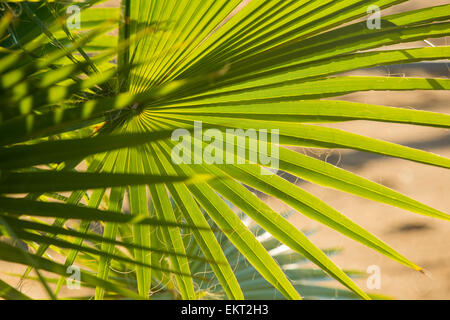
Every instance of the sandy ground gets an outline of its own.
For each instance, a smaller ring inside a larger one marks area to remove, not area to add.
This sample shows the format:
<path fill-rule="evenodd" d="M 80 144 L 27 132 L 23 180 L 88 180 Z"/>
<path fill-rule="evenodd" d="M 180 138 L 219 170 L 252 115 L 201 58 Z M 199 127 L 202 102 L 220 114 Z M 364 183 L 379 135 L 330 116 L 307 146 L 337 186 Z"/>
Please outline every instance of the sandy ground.
<path fill-rule="evenodd" d="M 321 247 L 343 247 L 344 251 L 333 259 L 341 268 L 365 271 L 371 265 L 379 266 L 381 273 L 381 286 L 379 290 L 368 290 L 365 279 L 356 281 L 365 290 L 375 293 L 389 295 L 398 299 L 450 299 L 450 223 L 418 215 L 385 205 L 301 181 L 298 185 L 331 205 L 345 215 L 376 235 L 411 260 L 426 270 L 425 274 L 411 270 L 358 243 L 298 214 L 293 215 L 292 221 L 301 228 L 317 228 L 318 232 L 310 238 Z M 352 151 L 335 150 L 331 152 L 315 153 L 318 157 L 403 193 L 415 199 L 445 212 L 450 212 L 450 171 L 407 161 Z M 447 130 L 395 124 L 385 124 L 356 121 L 332 126 L 353 132 L 429 151 L 450 158 L 450 134 Z M 351 94 L 343 98 L 352 101 L 449 113 L 450 92 L 435 92 L 417 91 L 408 93 L 396 92 L 372 92 Z M 419 64 L 412 67 L 391 67 L 368 71 L 360 71 L 355 75 L 428 76 L 449 77 L 449 66 L 445 64 Z M 34 297 L 45 297 L 41 288 L 31 281 L 26 281 L 20 286 L 23 292 Z M 397 7 L 397 10 L 424 7 L 428 1 L 417 0 Z M 23 268 L 15 265 L 0 263 L 0 270 L 11 272 L 22 272 Z M 268 203 L 276 209 L 282 209 L 287 207 L 277 199 L 267 199 Z M 17 283 L 13 277 L 0 275 L 1 278 L 13 284 Z M 80 295 L 84 293 L 64 290 L 63 295 Z M 433 0 L 433 4 L 447 4 L 447 0 Z M 448 39 L 435 41 L 435 44 L 448 44 Z M 408 47 L 423 46 L 423 43 L 411 43 Z"/>

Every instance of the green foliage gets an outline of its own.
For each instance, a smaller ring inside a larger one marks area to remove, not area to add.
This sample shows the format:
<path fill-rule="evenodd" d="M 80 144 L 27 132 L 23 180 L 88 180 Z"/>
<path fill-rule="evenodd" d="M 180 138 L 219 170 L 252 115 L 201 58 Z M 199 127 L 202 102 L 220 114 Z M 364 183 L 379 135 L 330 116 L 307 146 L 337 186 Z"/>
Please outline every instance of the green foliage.
<path fill-rule="evenodd" d="M 262 175 L 262 166 L 254 163 L 218 164 L 175 164 L 171 161 L 172 131 L 178 128 L 193 130 L 193 121 L 202 121 L 205 128 L 279 129 L 279 169 L 305 180 L 430 217 L 449 220 L 449 215 L 376 183 L 322 161 L 290 150 L 284 146 L 355 149 L 449 169 L 450 160 L 434 154 L 316 124 L 361 120 L 450 128 L 450 115 L 326 99 L 357 91 L 449 90 L 449 79 L 341 76 L 343 72 L 376 66 L 448 59 L 449 46 L 386 50 L 385 46 L 450 35 L 449 5 L 432 7 L 382 17 L 382 28 L 370 30 L 359 18 L 366 16 L 367 0 L 300 1 L 254 0 L 237 10 L 241 0 L 166 1 L 124 0 L 120 8 L 100 8 L 92 6 L 105 1 L 92 0 L 82 3 L 81 31 L 68 30 L 64 20 L 67 4 L 45 2 L 9 4 L 22 8 L 19 18 L 3 10 L 0 27 L 0 234 L 26 244 L 31 250 L 0 242 L 0 260 L 28 265 L 24 278 L 33 270 L 51 298 L 56 298 L 72 264 L 83 266 L 81 281 L 87 287 L 95 288 L 95 298 L 231 298 L 371 298 L 350 279 L 356 274 L 342 271 L 325 252 L 314 245 L 303 233 L 246 188 L 250 187 L 277 198 L 299 212 L 408 267 L 421 271 L 414 263 L 321 200 L 277 175 Z M 8 300 L 28 298 L 0 280 L 0 295 Z M 301 282 L 323 280 L 331 276 L 345 287 L 340 290 Z M 370 2 L 384 9 L 406 1 L 401 0 L 379 0 Z M 319 267 L 286 269 L 286 265 L 308 260 Z M 65 258 L 62 264 L 44 256 L 51 249 Z M 275 255 L 272 250 L 282 244 L 289 252 Z M 59 279 L 44 277 L 39 269 L 59 275 Z M 254 222 L 250 227 L 243 218 L 243 214 Z"/>

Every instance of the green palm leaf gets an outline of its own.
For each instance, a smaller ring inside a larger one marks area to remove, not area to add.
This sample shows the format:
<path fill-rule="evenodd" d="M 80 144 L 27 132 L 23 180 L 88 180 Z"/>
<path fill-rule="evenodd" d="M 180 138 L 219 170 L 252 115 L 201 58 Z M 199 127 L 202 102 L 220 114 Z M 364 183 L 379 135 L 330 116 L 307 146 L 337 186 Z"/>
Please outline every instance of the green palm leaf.
<path fill-rule="evenodd" d="M 116 294 L 134 298 L 158 298 L 153 292 L 158 285 L 184 299 L 203 298 L 209 282 L 217 281 L 218 291 L 229 299 L 283 297 L 292 299 L 337 296 L 370 299 L 351 279 L 351 272 L 344 272 L 287 219 L 245 188 L 250 187 L 280 199 L 297 211 L 413 269 L 422 268 L 324 202 L 277 175 L 264 175 L 271 165 L 254 163 L 240 157 L 237 163 L 195 163 L 195 152 L 188 158 L 194 162 L 175 164 L 170 155 L 176 144 L 171 138 L 174 129 L 187 129 L 187 133 L 197 132 L 193 121 L 203 122 L 203 134 L 211 140 L 206 130 L 212 128 L 223 134 L 229 129 L 279 130 L 279 140 L 267 143 L 271 150 L 280 146 L 276 168 L 311 182 L 434 218 L 449 220 L 449 215 L 388 188 L 317 159 L 289 150 L 283 146 L 299 146 L 309 148 L 346 148 L 408 160 L 449 169 L 450 159 L 436 154 L 328 127 L 327 123 L 359 120 L 417 125 L 449 129 L 450 115 L 432 112 L 341 101 L 340 95 L 363 91 L 449 90 L 450 82 L 444 78 L 354 77 L 344 73 L 365 68 L 448 59 L 449 46 L 394 49 L 385 46 L 450 36 L 449 4 L 383 16 L 380 29 L 370 30 L 364 20 L 369 2 L 358 0 L 279 1 L 275 0 L 121 1 L 120 9 L 91 7 L 104 1 L 85 1 L 81 30 L 69 30 L 58 18 L 66 12 L 67 4 L 42 2 L 22 3 L 26 19 L 4 13 L 0 22 L 0 99 L 5 102 L 0 108 L 0 229 L 4 235 L 38 246 L 34 253 L 0 243 L 0 260 L 27 265 L 26 278 L 33 267 L 50 297 L 56 299 L 65 279 L 67 267 L 77 263 L 86 265 L 83 277 L 86 286 L 95 288 L 96 300 Z M 301 279 L 322 280 L 329 275 L 345 286 L 346 290 L 304 284 Z M 0 297 L 16 299 L 28 298 L 0 280 Z M 284 267 L 291 261 L 309 260 L 320 268 L 308 270 Z M 60 275 L 55 292 L 51 290 L 39 269 Z M 43 257 L 50 248 L 64 255 L 65 264 L 59 264 Z M 126 287 L 129 280 L 113 271 L 118 270 L 132 269 L 134 292 Z M 376 0 L 369 3 L 386 9 L 407 0 Z M 208 284 L 199 283 L 197 274 L 206 269 L 212 271 Z M 191 141 L 197 153 L 209 146 L 197 137 Z M 248 143 L 234 150 L 244 155 L 255 151 Z M 288 254 L 273 254 L 280 245 L 288 249 Z M 96 233 L 89 230 L 99 221 L 102 229 Z M 36 222 L 37 217 L 53 218 L 52 222 Z M 252 218 L 253 228 L 241 216 Z M 224 149 L 229 141 L 217 139 Z M 76 220 L 77 231 L 69 227 Z M 238 215 L 230 204 L 241 211 Z"/>

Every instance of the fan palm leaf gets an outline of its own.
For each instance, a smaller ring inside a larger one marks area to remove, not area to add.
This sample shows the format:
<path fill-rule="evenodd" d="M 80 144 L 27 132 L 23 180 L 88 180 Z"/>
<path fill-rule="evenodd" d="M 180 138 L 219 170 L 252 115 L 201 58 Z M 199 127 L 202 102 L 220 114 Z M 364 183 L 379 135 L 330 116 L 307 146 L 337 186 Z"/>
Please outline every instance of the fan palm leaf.
<path fill-rule="evenodd" d="M 98 8 L 89 6 L 103 1 L 87 1 L 83 8 L 82 33 L 77 34 L 61 26 L 59 18 L 67 5 L 42 2 L 22 5 L 29 20 L 10 25 L 11 16 L 4 15 L 1 26 L 5 35 L 0 63 L 2 98 L 0 133 L 1 156 L 0 206 L 7 235 L 41 244 L 35 254 L 25 253 L 25 258 L 3 254 L 1 258 L 64 275 L 61 266 L 41 257 L 50 246 L 67 248 L 65 267 L 80 259 L 80 253 L 98 256 L 97 277 L 88 276 L 88 285 L 97 286 L 95 297 L 101 300 L 111 288 L 110 265 L 121 261 L 135 264 L 137 292 L 141 298 L 148 298 L 154 283 L 176 288 L 183 299 L 197 298 L 192 257 L 187 251 L 185 228 L 191 225 L 194 244 L 206 260 L 227 298 L 234 299 L 255 296 L 230 263 L 227 251 L 211 228 L 216 227 L 261 276 L 262 289 L 293 299 L 300 299 L 302 287 L 292 283 L 291 276 L 226 202 L 230 202 L 278 241 L 315 264 L 360 298 L 370 299 L 331 259 L 288 220 L 249 191 L 250 187 L 279 199 L 297 211 L 414 270 L 422 269 L 371 233 L 302 188 L 266 170 L 272 164 L 257 164 L 227 151 L 223 155 L 238 160 L 233 163 L 197 163 L 195 157 L 209 146 L 201 137 L 225 147 L 230 142 L 205 130 L 212 127 L 225 135 L 228 129 L 279 130 L 279 141 L 268 141 L 268 149 L 279 148 L 279 163 L 273 167 L 305 180 L 430 217 L 449 220 L 449 215 L 386 187 L 315 158 L 292 151 L 286 147 L 353 149 L 445 168 L 450 168 L 450 159 L 432 153 L 328 127 L 326 123 L 359 120 L 408 124 L 449 129 L 450 117 L 446 114 L 342 101 L 339 97 L 352 92 L 369 91 L 449 90 L 450 81 L 443 78 L 356 77 L 342 74 L 349 71 L 378 66 L 448 59 L 450 48 L 445 46 L 394 50 L 386 46 L 449 36 L 449 4 L 383 16 L 380 29 L 369 29 L 361 18 L 367 15 L 368 1 L 300 1 L 252 0 L 156 1 L 124 0 L 119 8 Z M 176 128 L 194 133 L 191 141 L 195 149 L 188 163 L 175 164 L 171 156 L 176 144 L 170 137 Z M 27 225 L 32 232 L 23 231 L 25 221 L 10 216 L 20 214 L 57 217 L 52 226 L 55 236 L 37 234 L 39 225 Z M 78 236 L 89 231 L 92 220 L 104 221 L 103 242 L 95 249 L 83 245 L 85 238 Z M 126 220 L 111 219 L 120 216 L 127 217 L 132 239 L 128 258 L 118 253 L 118 238 Z M 45 203 L 45 194 L 72 191 L 62 204 Z M 78 232 L 69 234 L 57 232 L 73 218 L 82 218 Z M 407 1 L 401 0 L 376 0 L 369 3 L 384 9 Z M 256 151 L 244 142 L 236 151 L 241 155 Z M 200 139 L 195 134 L 198 121 L 204 125 Z M 119 34 L 109 32 L 114 21 L 118 21 Z M 9 194 L 27 194 L 27 199 L 12 199 Z M 60 239 L 55 235 L 75 237 L 73 243 Z M 121 215 L 125 203 L 129 204 L 129 215 Z M 7 294 L 19 294 L 2 284 Z M 64 210 L 57 216 L 56 204 Z M 36 24 L 39 30 L 26 28 Z"/>

